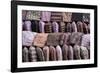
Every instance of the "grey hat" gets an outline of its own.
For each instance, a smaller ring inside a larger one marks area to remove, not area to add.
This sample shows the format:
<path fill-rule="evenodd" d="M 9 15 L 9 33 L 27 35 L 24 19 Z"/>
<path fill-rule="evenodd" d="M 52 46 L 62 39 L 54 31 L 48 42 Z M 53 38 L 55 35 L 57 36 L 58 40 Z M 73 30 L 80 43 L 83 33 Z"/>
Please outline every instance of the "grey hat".
<path fill-rule="evenodd" d="M 31 62 L 36 62 L 37 61 L 37 57 L 35 47 L 31 46 L 29 49 L 29 57 Z"/>
<path fill-rule="evenodd" d="M 25 46 L 22 50 L 22 58 L 23 62 L 29 62 L 29 57 L 28 48 L 26 47 Z"/>

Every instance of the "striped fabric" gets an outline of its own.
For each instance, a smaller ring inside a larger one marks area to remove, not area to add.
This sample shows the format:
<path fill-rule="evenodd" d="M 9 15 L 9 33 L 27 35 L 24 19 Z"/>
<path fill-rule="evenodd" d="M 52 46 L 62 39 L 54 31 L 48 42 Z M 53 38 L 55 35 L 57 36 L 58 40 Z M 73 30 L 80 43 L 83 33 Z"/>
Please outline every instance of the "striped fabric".
<path fill-rule="evenodd" d="M 40 61 L 45 61 L 44 54 L 41 48 L 37 47 L 36 46 L 37 57 L 38 55 L 37 60 Z"/>
<path fill-rule="evenodd" d="M 71 43 L 69 41 L 71 33 L 66 33 L 63 41 L 65 42 L 63 43 L 69 45 Z"/>
<path fill-rule="evenodd" d="M 49 49 L 50 53 L 50 58 L 49 56 L 50 60 L 51 61 L 56 61 L 56 49 L 52 46 L 51 45 Z"/>
<path fill-rule="evenodd" d="M 62 19 L 62 13 L 60 12 L 51 12 L 51 21 L 61 21 Z"/>
<path fill-rule="evenodd" d="M 72 27 L 71 23 L 67 23 L 66 27 L 65 25 L 65 30 L 66 32 L 70 32 L 71 33 L 72 31 Z"/>
<path fill-rule="evenodd" d="M 61 35 L 60 41 L 60 45 L 66 44 L 67 45 L 71 44 L 70 43 L 70 39 L 69 41 L 71 33 L 65 33 Z"/>
<path fill-rule="evenodd" d="M 25 62 L 29 62 L 28 50 L 27 46 L 26 48 L 25 46 L 22 50 L 22 61 Z"/>
<path fill-rule="evenodd" d="M 65 23 L 64 22 L 60 22 L 59 26 L 60 30 L 60 32 L 65 32 Z"/>
<path fill-rule="evenodd" d="M 73 22 L 71 23 L 72 27 L 72 32 L 77 32 L 77 26 L 75 22 Z"/>
<path fill-rule="evenodd" d="M 44 27 L 45 31 L 45 33 L 51 33 L 52 31 L 52 26 L 50 22 L 49 22 L 47 23 L 46 23 Z"/>
<path fill-rule="evenodd" d="M 37 53 L 35 47 L 31 46 L 29 49 L 29 56 L 30 62 L 36 62 L 37 60 Z"/>
<path fill-rule="evenodd" d="M 68 58 L 69 60 L 73 60 L 74 58 L 73 47 L 72 46 L 68 46 L 69 50 L 68 48 Z"/>
<path fill-rule="evenodd" d="M 51 16 L 51 12 L 47 11 L 42 11 L 41 14 L 41 20 L 44 21 L 50 21 Z"/>
<path fill-rule="evenodd" d="M 56 47 L 56 54 L 57 60 L 62 60 L 63 59 L 62 55 L 62 51 L 60 46 L 58 44 Z"/>
<path fill-rule="evenodd" d="M 49 47 L 48 46 L 44 46 L 43 49 L 43 50 L 45 61 L 49 61 Z"/>
<path fill-rule="evenodd" d="M 90 34 L 86 34 L 82 36 L 82 40 L 81 45 L 82 46 L 89 48 L 90 46 Z"/>
<path fill-rule="evenodd" d="M 62 50 L 63 60 L 68 60 L 68 49 L 69 49 L 67 45 L 65 43 L 62 48 Z"/>
<path fill-rule="evenodd" d="M 77 28 L 78 32 L 82 32 L 83 34 L 83 23 L 80 21 L 78 21 L 77 24 Z"/>
<path fill-rule="evenodd" d="M 45 32 L 44 25 L 45 27 L 45 23 L 42 21 L 39 21 L 39 31 L 40 33 L 44 33 Z"/>
<path fill-rule="evenodd" d="M 53 32 L 59 32 L 59 24 L 57 22 L 53 22 L 52 24 L 53 28 Z"/>
<path fill-rule="evenodd" d="M 75 45 L 73 49 L 74 53 L 74 58 L 77 59 L 81 59 L 80 52 L 80 46 L 76 45 Z"/>

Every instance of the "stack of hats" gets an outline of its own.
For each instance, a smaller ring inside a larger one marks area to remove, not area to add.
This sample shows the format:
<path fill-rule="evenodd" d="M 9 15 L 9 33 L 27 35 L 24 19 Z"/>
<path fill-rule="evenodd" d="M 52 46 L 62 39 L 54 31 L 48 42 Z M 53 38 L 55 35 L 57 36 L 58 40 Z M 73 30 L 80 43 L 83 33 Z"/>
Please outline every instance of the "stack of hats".
<path fill-rule="evenodd" d="M 28 47 L 25 47 L 21 50 L 23 51 L 22 56 L 23 54 L 23 60 L 22 58 L 23 62 L 31 62 L 46 61 L 56 61 L 67 60 L 65 61 L 70 60 L 78 60 L 85 59 L 83 60 L 88 59 L 90 58 L 90 54 L 88 49 L 86 47 L 82 46 L 75 45 L 73 46 L 64 44 L 63 46 L 58 45 L 56 46 L 45 46 L 41 48 L 42 47 L 36 47 L 32 46 Z"/>
<path fill-rule="evenodd" d="M 60 12 L 51 12 L 51 21 L 61 21 L 62 19 L 62 13 Z"/>
<path fill-rule="evenodd" d="M 72 14 L 71 12 L 63 12 L 62 15 L 63 21 L 66 22 L 71 22 Z"/>
<path fill-rule="evenodd" d="M 33 11 L 29 10 L 31 11 L 27 11 L 26 18 L 26 20 L 40 20 L 40 12 L 38 11 Z"/>
<path fill-rule="evenodd" d="M 49 11 L 42 11 L 41 13 L 41 17 L 40 17 L 42 21 L 48 21 L 49 23 L 51 16 L 51 12 Z"/>
<path fill-rule="evenodd" d="M 65 23 L 64 22 L 60 22 L 59 26 L 60 32 L 65 32 Z"/>

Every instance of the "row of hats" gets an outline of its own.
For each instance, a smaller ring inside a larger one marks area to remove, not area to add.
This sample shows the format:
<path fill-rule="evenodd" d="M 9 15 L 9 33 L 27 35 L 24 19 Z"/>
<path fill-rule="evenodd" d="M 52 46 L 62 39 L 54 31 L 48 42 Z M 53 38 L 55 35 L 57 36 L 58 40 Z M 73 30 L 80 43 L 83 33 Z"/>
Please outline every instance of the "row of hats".
<path fill-rule="evenodd" d="M 22 31 L 22 45 L 25 46 L 31 46 L 44 47 L 46 45 L 50 46 L 50 45 L 54 46 L 66 44 L 67 45 L 77 45 L 84 46 L 88 48 L 90 47 L 90 34 L 84 34 L 79 32 L 67 33 L 39 33 L 28 31 Z"/>
<path fill-rule="evenodd" d="M 63 21 L 70 22 L 71 20 L 72 13 L 70 12 L 57 12 L 43 11 L 29 11 L 23 10 L 22 13 L 22 19 L 25 20 L 29 19 L 32 20 L 36 20 L 49 21 Z"/>
<path fill-rule="evenodd" d="M 84 34 L 90 33 L 90 25 L 80 21 L 76 22 L 71 22 L 67 23 L 63 22 L 54 22 L 56 21 L 52 22 L 47 22 L 47 23 L 40 20 L 39 22 L 34 21 L 34 23 L 30 21 L 24 21 L 23 24 L 23 30 L 30 31 L 38 32 L 42 33 L 46 33 L 59 32 L 79 32 L 86 33 Z"/>
<path fill-rule="evenodd" d="M 77 21 L 82 21 L 89 22 L 90 18 L 90 15 L 87 13 L 79 13 L 65 12 L 59 12 L 45 11 L 36 11 L 32 10 L 34 11 L 30 10 L 22 10 L 22 19 L 25 20 L 36 20 L 49 21 L 62 21 L 66 22 Z"/>
<path fill-rule="evenodd" d="M 68 45 L 70 46 L 66 45 L 63 45 L 62 47 L 58 45 L 57 46 L 53 47 L 55 46 L 44 46 L 43 48 L 30 46 L 31 47 L 26 47 L 24 46 L 22 50 L 22 58 L 23 62 L 30 62 L 45 61 L 54 61 L 69 60 L 74 60 L 89 59 L 90 57 L 90 49 L 85 47 L 76 45 L 72 47 L 73 46 Z"/>

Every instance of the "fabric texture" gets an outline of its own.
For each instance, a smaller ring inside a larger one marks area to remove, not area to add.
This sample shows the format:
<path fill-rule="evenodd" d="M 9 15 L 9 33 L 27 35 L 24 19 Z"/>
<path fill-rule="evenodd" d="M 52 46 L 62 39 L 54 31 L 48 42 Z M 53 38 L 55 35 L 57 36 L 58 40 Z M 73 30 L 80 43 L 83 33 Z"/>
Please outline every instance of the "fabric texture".
<path fill-rule="evenodd" d="M 63 60 L 68 60 L 68 49 L 69 49 L 67 45 L 65 43 L 62 48 L 62 50 Z"/>
<path fill-rule="evenodd" d="M 39 29 L 40 33 L 44 33 L 45 32 L 44 25 L 45 27 L 45 23 L 42 21 L 40 21 L 39 24 Z"/>
<path fill-rule="evenodd" d="M 75 45 L 81 45 L 81 41 L 82 39 L 83 33 L 76 32 L 78 33 L 74 32 L 72 34 L 71 32 L 70 39 L 70 44 Z"/>
<path fill-rule="evenodd" d="M 72 17 L 71 20 L 74 21 L 82 21 L 83 19 L 83 13 L 72 13 Z"/>
<path fill-rule="evenodd" d="M 90 34 L 90 24 L 86 25 L 88 26 L 88 31 Z"/>
<path fill-rule="evenodd" d="M 49 45 L 56 46 L 60 44 L 60 38 L 62 34 L 63 33 L 49 33 L 48 36 L 46 45 Z"/>
<path fill-rule="evenodd" d="M 62 51 L 60 46 L 58 44 L 56 47 L 56 52 L 57 60 L 62 60 L 63 59 L 62 55 Z"/>
<path fill-rule="evenodd" d="M 23 26 L 26 31 L 32 31 L 31 26 L 31 21 L 25 21 Z"/>
<path fill-rule="evenodd" d="M 29 62 L 29 55 L 28 57 L 29 53 L 28 55 L 28 49 L 29 48 L 25 47 L 22 49 L 22 58 L 23 62 Z"/>
<path fill-rule="evenodd" d="M 86 34 L 82 36 L 82 40 L 81 45 L 82 46 L 89 48 L 90 48 L 90 34 Z"/>
<path fill-rule="evenodd" d="M 88 27 L 86 23 L 83 23 L 83 32 L 84 34 L 88 34 L 89 32 Z"/>
<path fill-rule="evenodd" d="M 66 44 L 67 45 L 71 44 L 70 43 L 70 37 L 71 33 L 65 33 L 61 35 L 60 40 L 60 45 Z"/>
<path fill-rule="evenodd" d="M 81 46 L 81 55 L 82 59 L 89 59 L 89 53 L 86 47 Z"/>
<path fill-rule="evenodd" d="M 35 49 L 35 47 L 31 46 L 29 49 L 29 58 L 30 62 L 36 62 L 37 60 L 37 53 Z"/>
<path fill-rule="evenodd" d="M 59 27 L 60 32 L 65 32 L 65 23 L 64 22 L 60 22 Z"/>
<path fill-rule="evenodd" d="M 41 16 L 41 20 L 44 21 L 50 21 L 51 16 L 51 12 L 47 11 L 42 11 Z"/>
<path fill-rule="evenodd" d="M 32 44 L 37 33 L 29 31 L 22 31 L 22 45 L 25 46 L 32 46 Z"/>
<path fill-rule="evenodd" d="M 71 22 L 72 14 L 71 12 L 63 12 L 62 15 L 64 23 L 65 22 Z"/>
<path fill-rule="evenodd" d="M 50 22 L 49 22 L 47 23 L 46 23 L 44 27 L 45 31 L 45 33 L 51 33 L 52 31 L 52 26 Z"/>
<path fill-rule="evenodd" d="M 74 58 L 79 60 L 80 58 L 81 60 L 81 56 L 80 53 L 81 55 L 80 50 L 80 46 L 76 45 L 75 45 L 73 49 L 74 53 Z"/>
<path fill-rule="evenodd" d="M 68 51 L 68 58 L 69 60 L 73 60 L 74 59 L 74 55 L 72 46 L 67 47 L 69 48 Z"/>
<path fill-rule="evenodd" d="M 26 10 L 22 10 L 22 20 L 25 20 L 26 18 L 27 11 Z"/>
<path fill-rule="evenodd" d="M 62 19 L 62 13 L 60 12 L 51 12 L 51 21 L 61 21 Z"/>
<path fill-rule="evenodd" d="M 52 24 L 53 28 L 53 32 L 59 32 L 59 24 L 57 22 L 53 22 Z"/>
<path fill-rule="evenodd" d="M 90 14 L 88 13 L 83 13 L 83 21 L 86 22 L 90 22 Z"/>
<path fill-rule="evenodd" d="M 83 34 L 83 23 L 80 21 L 78 21 L 77 24 L 77 30 L 78 32 L 82 32 Z"/>
<path fill-rule="evenodd" d="M 39 21 L 35 20 L 34 20 L 32 21 L 31 22 L 31 26 L 32 32 L 39 32 Z"/>
<path fill-rule="evenodd" d="M 36 47 L 37 57 L 38 55 L 37 60 L 40 61 L 45 61 L 45 59 L 44 54 L 42 49 L 38 47 Z"/>
<path fill-rule="evenodd" d="M 26 18 L 28 20 L 40 20 L 40 11 L 33 11 L 29 10 L 31 11 L 27 11 Z"/>
<path fill-rule="evenodd" d="M 48 46 L 44 46 L 43 49 L 43 50 L 45 61 L 49 61 L 49 47 Z"/>
<path fill-rule="evenodd" d="M 70 32 L 71 33 L 72 31 L 72 27 L 71 23 L 67 23 L 66 27 L 65 25 L 65 30 L 66 32 Z"/>
<path fill-rule="evenodd" d="M 77 27 L 75 22 L 72 22 L 71 26 L 72 24 L 72 32 L 77 32 Z"/>
<path fill-rule="evenodd" d="M 39 47 L 44 47 L 45 44 L 47 40 L 48 34 L 46 33 L 38 33 L 34 39 L 33 45 Z"/>
<path fill-rule="evenodd" d="M 52 46 L 51 45 L 49 49 L 50 53 L 49 52 L 50 56 L 49 59 L 50 57 L 50 61 L 56 61 L 56 49 Z"/>

